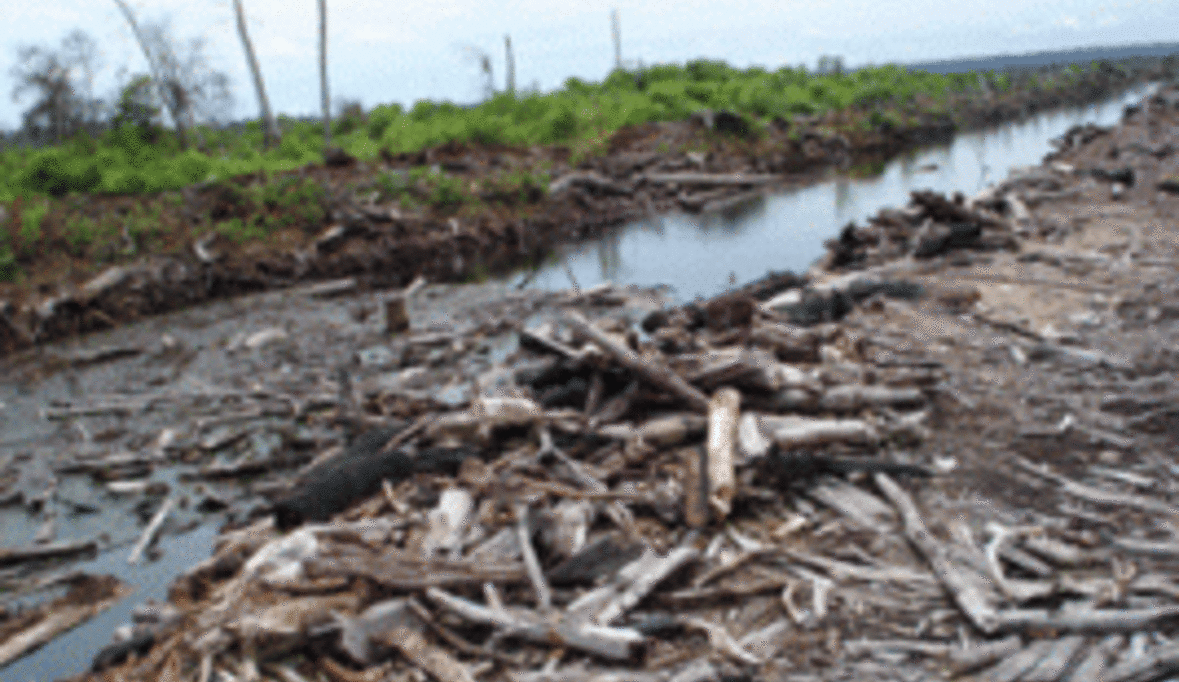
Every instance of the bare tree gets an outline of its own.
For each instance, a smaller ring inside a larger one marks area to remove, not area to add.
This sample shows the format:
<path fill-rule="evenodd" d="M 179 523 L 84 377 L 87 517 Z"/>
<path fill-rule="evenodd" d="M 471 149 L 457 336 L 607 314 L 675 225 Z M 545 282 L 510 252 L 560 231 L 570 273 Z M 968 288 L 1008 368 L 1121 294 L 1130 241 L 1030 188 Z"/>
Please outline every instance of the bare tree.
<path fill-rule="evenodd" d="M 615 55 L 616 69 L 622 69 L 621 42 L 621 33 L 619 13 L 617 9 L 613 9 L 611 13 L 612 31 L 612 35 Z"/>
<path fill-rule="evenodd" d="M 187 148 L 186 124 L 183 115 L 171 104 L 176 99 L 165 96 L 164 83 L 161 75 L 157 57 L 148 46 L 148 42 L 135 17 L 129 6 L 122 0 L 114 0 L 121 10 L 131 27 L 132 31 L 144 54 L 152 74 L 155 89 L 158 97 L 167 106 L 176 127 L 177 137 L 182 148 Z"/>
<path fill-rule="evenodd" d="M 234 0 L 238 31 L 253 77 L 263 119 L 264 146 L 269 147 L 277 143 L 282 139 L 277 124 L 270 107 L 266 94 L 260 68 L 248 35 L 243 8 L 241 0 Z"/>
<path fill-rule="evenodd" d="M 23 114 L 23 127 L 34 142 L 43 141 L 46 137 L 56 143 L 83 129 L 95 132 L 101 121 L 104 103 L 92 97 L 92 78 L 97 59 L 97 50 L 94 42 L 84 31 L 76 30 L 64 37 L 60 51 L 34 46 L 18 47 L 18 64 L 10 71 L 18 82 L 12 93 L 14 103 L 30 90 L 38 91 L 38 100 Z"/>
<path fill-rule="evenodd" d="M 320 20 L 319 26 L 320 42 L 320 52 L 319 57 L 321 92 L 321 104 L 324 134 L 324 149 L 331 147 L 331 117 L 329 105 L 329 94 L 327 72 L 327 33 L 326 0 L 319 0 L 318 4 Z"/>
<path fill-rule="evenodd" d="M 482 87 L 484 99 L 490 99 L 494 94 L 495 90 L 491 58 L 489 54 L 476 46 L 470 45 L 460 45 L 461 49 L 471 58 L 475 61 L 482 75 Z"/>
<path fill-rule="evenodd" d="M 148 51 L 154 58 L 157 76 L 160 80 L 163 103 L 182 122 L 184 130 L 195 129 L 196 120 L 214 120 L 228 118 L 233 100 L 227 75 L 222 72 L 210 69 L 204 51 L 206 44 L 204 38 L 192 38 L 185 44 L 173 37 L 167 21 L 144 25 L 141 32 Z"/>
<path fill-rule="evenodd" d="M 506 88 L 509 93 L 515 93 L 515 63 L 511 43 L 510 35 L 505 35 L 505 51 L 506 73 Z"/>

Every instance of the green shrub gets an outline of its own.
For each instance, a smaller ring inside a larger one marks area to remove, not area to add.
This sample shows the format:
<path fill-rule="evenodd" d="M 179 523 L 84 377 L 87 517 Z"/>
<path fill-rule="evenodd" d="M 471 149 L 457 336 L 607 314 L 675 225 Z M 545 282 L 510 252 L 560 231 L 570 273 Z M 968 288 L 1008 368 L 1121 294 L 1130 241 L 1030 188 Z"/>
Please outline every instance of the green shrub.
<path fill-rule="evenodd" d="M 97 238 L 94 221 L 87 217 L 80 218 L 72 219 L 67 223 L 65 230 L 65 237 L 73 255 L 80 257 L 84 255 L 86 250 Z"/>
<path fill-rule="evenodd" d="M 20 268 L 13 253 L 7 245 L 0 244 L 0 281 L 9 282 L 13 282 L 17 280 L 21 272 Z"/>

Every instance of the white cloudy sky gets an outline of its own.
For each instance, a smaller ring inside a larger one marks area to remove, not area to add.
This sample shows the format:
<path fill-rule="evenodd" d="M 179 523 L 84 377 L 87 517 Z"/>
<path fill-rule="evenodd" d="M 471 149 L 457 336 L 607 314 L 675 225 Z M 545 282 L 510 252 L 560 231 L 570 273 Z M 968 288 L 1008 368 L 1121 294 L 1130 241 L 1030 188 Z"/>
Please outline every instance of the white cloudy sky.
<path fill-rule="evenodd" d="M 333 98 L 357 98 L 367 106 L 393 101 L 409 104 L 420 98 L 474 101 L 480 93 L 480 79 L 470 47 L 490 52 L 497 81 L 503 82 L 503 34 L 511 34 L 516 55 L 518 84 L 554 88 L 570 75 L 599 80 L 613 64 L 609 11 L 617 6 L 621 13 L 623 57 L 648 63 L 713 57 L 738 65 L 814 64 L 820 54 L 842 54 L 849 65 L 1142 42 L 1179 41 L 1179 0 L 782 0 L 567 0 L 559 3 L 536 0 L 328 0 L 330 79 Z M 11 71 L 20 45 L 56 46 L 74 28 L 84 28 L 100 44 L 102 64 L 95 81 L 97 95 L 113 93 L 118 68 L 145 71 L 145 64 L 115 3 L 108 0 L 56 0 L 9 3 L 0 33 L 0 129 L 15 128 L 32 95 L 14 103 Z M 280 112 L 295 115 L 311 114 L 319 109 L 316 0 L 243 0 L 272 105 Z M 212 66 L 230 75 L 236 99 L 235 117 L 253 116 L 257 109 L 229 0 L 129 0 L 143 22 L 169 17 L 179 38 L 205 37 Z"/>

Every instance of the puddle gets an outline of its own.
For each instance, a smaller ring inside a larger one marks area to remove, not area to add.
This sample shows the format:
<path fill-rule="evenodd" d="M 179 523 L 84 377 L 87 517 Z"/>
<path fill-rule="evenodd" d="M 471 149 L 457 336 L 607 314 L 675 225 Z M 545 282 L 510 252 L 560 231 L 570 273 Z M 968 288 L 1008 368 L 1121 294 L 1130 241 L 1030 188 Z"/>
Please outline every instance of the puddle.
<path fill-rule="evenodd" d="M 959 135 L 947 144 L 920 149 L 875 168 L 856 169 L 868 177 L 834 177 L 824 183 L 766 197 L 726 213 L 704 215 L 674 214 L 632 223 L 600 239 L 566 246 L 541 271 L 513 277 L 514 283 L 532 279 L 527 286 L 551 290 L 570 287 L 569 270 L 581 288 L 607 282 L 645 286 L 668 284 L 679 302 L 716 295 L 736 283 L 745 283 L 773 270 L 803 272 L 824 253 L 823 243 L 850 221 L 862 223 L 884 206 L 905 206 L 912 190 L 928 189 L 949 194 L 958 191 L 970 196 L 1005 177 L 1009 168 L 1037 165 L 1052 149 L 1048 142 L 1078 124 L 1112 125 L 1120 121 L 1125 105 L 1140 101 L 1158 87 L 1150 83 L 1100 103 L 1037 114 L 1025 120 Z"/>

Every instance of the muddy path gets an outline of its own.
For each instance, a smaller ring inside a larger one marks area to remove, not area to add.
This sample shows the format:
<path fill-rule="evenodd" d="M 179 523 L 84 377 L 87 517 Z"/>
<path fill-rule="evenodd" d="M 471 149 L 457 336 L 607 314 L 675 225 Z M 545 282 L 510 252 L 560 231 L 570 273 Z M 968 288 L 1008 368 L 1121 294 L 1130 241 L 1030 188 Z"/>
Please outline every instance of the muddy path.
<path fill-rule="evenodd" d="M 519 149 L 455 143 L 402 156 L 385 153 L 372 163 L 341 157 L 328 166 L 306 168 L 270 178 L 247 176 L 196 186 L 160 197 L 95 197 L 65 201 L 50 216 L 46 231 L 52 247 L 39 250 L 23 283 L 0 283 L 0 352 L 11 352 L 204 301 L 318 280 L 356 275 L 362 286 L 404 286 L 420 275 L 433 282 L 478 279 L 542 261 L 556 245 L 591 237 L 625 221 L 673 209 L 717 211 L 768 191 L 817 181 L 823 169 L 887 158 L 917 145 L 950 138 L 954 132 L 1022 117 L 1046 108 L 1101 100 L 1134 85 L 1168 75 L 1161 62 L 1122 69 L 1112 66 L 1085 74 L 1075 85 L 1050 91 L 1039 88 L 983 96 L 953 95 L 941 107 L 945 114 L 929 114 L 932 102 L 918 102 L 902 114 L 909 124 L 865 125 L 872 111 L 854 110 L 774 121 L 761 136 L 748 136 L 748 122 L 708 115 L 688 121 L 646 124 L 622 130 L 603 141 L 602 155 L 580 159 L 567 147 Z M 278 210 L 249 200 L 248 193 L 287 178 L 322 188 L 293 218 L 297 226 L 278 230 L 268 240 L 237 243 L 212 229 L 218 220 L 251 221 Z M 402 178 L 413 168 L 431 168 L 447 183 L 482 187 L 474 204 L 440 202 L 438 189 L 417 188 L 423 203 L 406 206 L 383 193 L 377 175 L 386 172 Z M 59 229 L 68 211 L 76 217 L 111 216 L 123 225 L 126 241 L 114 251 L 75 256 Z M 154 212 L 160 215 L 149 231 L 162 235 L 146 242 L 129 235 L 132 217 Z M 546 179 L 540 184 L 520 181 L 521 174 Z M 5 217 L 11 226 L 19 224 L 19 210 Z"/>

